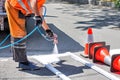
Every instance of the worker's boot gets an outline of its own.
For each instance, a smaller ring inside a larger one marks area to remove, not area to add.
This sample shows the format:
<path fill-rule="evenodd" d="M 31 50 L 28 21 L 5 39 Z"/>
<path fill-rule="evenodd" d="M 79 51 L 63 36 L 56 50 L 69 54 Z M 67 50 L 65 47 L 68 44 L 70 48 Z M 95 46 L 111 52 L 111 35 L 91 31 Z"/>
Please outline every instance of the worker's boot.
<path fill-rule="evenodd" d="M 31 62 L 19 62 L 19 66 L 20 70 L 39 70 L 41 68 L 39 67 L 35 64 Z"/>

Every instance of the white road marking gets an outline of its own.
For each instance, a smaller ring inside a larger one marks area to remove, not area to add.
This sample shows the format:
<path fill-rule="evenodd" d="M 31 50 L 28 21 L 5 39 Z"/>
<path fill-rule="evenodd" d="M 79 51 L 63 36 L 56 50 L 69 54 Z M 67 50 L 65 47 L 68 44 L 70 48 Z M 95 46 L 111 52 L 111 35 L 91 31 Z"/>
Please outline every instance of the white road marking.
<path fill-rule="evenodd" d="M 110 51 L 110 56 L 114 55 L 115 54 L 120 54 L 120 49 L 113 49 L 111 50 Z"/>
<path fill-rule="evenodd" d="M 8 59 L 7 58 L 3 59 L 5 58 L 0 58 L 0 61 L 4 62 L 2 61 L 8 61 Z"/>

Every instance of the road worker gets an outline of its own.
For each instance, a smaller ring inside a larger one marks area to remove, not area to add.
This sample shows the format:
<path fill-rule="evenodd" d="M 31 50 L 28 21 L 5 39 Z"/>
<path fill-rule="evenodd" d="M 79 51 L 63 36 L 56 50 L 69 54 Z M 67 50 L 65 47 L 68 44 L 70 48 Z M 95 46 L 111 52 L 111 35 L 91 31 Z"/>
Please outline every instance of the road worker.
<path fill-rule="evenodd" d="M 42 19 L 42 7 L 45 2 L 45 0 L 6 0 L 5 3 L 5 7 L 8 19 L 10 31 L 11 37 L 11 43 L 13 43 L 21 39 L 27 35 L 26 26 L 25 27 L 26 21 L 26 17 L 30 16 L 34 17 L 35 25 L 33 26 L 39 26 L 41 23 L 43 28 L 46 32 L 46 33 L 49 37 L 53 37 L 54 36 L 53 33 L 49 27 L 46 23 L 45 20 Z M 19 62 L 19 66 L 18 67 L 22 69 L 35 70 L 39 68 L 39 67 L 36 66 L 31 63 L 28 59 L 26 55 L 26 40 L 24 40 L 18 43 L 13 45 L 11 49 L 12 49 L 13 55 L 13 59 L 15 62 Z"/>

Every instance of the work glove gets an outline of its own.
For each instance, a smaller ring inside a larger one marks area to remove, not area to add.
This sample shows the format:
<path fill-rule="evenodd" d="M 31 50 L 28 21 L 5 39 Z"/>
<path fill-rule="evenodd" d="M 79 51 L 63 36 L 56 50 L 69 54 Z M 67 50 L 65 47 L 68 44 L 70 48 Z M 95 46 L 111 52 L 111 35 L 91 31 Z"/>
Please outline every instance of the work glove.
<path fill-rule="evenodd" d="M 46 32 L 47 36 L 53 38 L 54 38 L 54 34 L 53 33 L 50 29 L 47 29 Z"/>
<path fill-rule="evenodd" d="M 39 16 L 34 16 L 35 24 L 35 26 L 38 26 L 42 24 L 42 18 Z"/>

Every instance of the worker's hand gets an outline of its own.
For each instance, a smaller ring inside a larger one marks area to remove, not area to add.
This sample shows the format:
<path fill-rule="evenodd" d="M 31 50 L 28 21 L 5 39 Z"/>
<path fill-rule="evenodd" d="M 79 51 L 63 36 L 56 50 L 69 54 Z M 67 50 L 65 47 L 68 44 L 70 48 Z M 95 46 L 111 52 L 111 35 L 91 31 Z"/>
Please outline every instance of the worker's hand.
<path fill-rule="evenodd" d="M 34 18 L 35 22 L 35 26 L 38 26 L 42 24 L 42 18 L 39 16 L 35 16 Z"/>
<path fill-rule="evenodd" d="M 47 29 L 46 32 L 47 36 L 53 38 L 54 37 L 53 32 L 49 29 Z"/>

